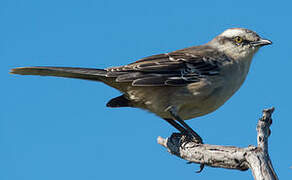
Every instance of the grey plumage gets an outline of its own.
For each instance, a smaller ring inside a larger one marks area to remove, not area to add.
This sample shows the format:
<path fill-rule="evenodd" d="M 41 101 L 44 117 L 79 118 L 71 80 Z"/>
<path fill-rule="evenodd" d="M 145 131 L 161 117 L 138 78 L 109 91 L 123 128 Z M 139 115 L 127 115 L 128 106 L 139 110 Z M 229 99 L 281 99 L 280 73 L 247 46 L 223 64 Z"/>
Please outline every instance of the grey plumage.
<path fill-rule="evenodd" d="M 253 56 L 261 46 L 271 44 L 271 42 L 260 38 L 255 32 L 241 28 L 235 28 L 226 30 L 207 44 L 183 49 L 168 53 L 147 57 L 130 64 L 122 66 L 103 69 L 85 68 L 57 67 L 28 67 L 16 68 L 11 70 L 11 74 L 52 76 L 100 81 L 121 91 L 124 94 L 111 100 L 107 104 L 108 107 L 136 107 L 148 110 L 169 121 L 169 119 L 180 119 L 185 120 L 200 116 L 211 112 L 215 110 L 223 104 L 235 93 L 245 80 Z M 181 127 L 175 127 L 181 131 Z M 175 123 L 169 122 L 173 125 Z"/>
<path fill-rule="evenodd" d="M 177 86 L 185 86 L 191 83 L 198 83 L 204 79 L 208 79 L 208 76 L 217 76 L 220 72 L 220 67 L 225 62 L 229 62 L 230 60 L 226 55 L 215 50 L 208 46 L 197 46 L 163 54 L 156 55 L 144 58 L 128 65 L 117 67 L 113 67 L 105 69 L 82 68 L 62 67 L 31 67 L 15 68 L 10 72 L 14 74 L 31 75 L 52 76 L 83 79 L 90 80 L 101 81 L 124 92 L 123 99 L 119 98 L 115 99 L 115 105 L 108 105 L 108 107 L 123 107 L 130 106 L 131 102 L 129 95 L 123 86 L 133 86 L 133 90 L 135 86 L 146 87 L 153 87 L 160 86 L 158 87 Z M 128 99 L 126 106 L 124 99 Z M 122 101 L 121 103 L 117 103 L 118 99 Z"/>

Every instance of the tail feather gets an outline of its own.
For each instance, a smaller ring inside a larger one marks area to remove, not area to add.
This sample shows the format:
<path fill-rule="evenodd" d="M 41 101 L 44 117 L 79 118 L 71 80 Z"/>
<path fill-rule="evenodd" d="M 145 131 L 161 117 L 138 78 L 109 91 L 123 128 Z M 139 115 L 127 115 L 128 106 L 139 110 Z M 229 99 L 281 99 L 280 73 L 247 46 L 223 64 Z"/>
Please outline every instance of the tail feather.
<path fill-rule="evenodd" d="M 101 69 L 87 68 L 82 68 L 62 67 L 51 67 L 41 66 L 39 67 L 22 67 L 13 69 L 12 68 L 10 72 L 11 74 L 30 75 L 51 76 L 63 77 L 70 78 L 74 78 L 90 80 L 95 80 L 99 81 L 101 77 L 105 77 L 106 75 L 106 70 Z"/>

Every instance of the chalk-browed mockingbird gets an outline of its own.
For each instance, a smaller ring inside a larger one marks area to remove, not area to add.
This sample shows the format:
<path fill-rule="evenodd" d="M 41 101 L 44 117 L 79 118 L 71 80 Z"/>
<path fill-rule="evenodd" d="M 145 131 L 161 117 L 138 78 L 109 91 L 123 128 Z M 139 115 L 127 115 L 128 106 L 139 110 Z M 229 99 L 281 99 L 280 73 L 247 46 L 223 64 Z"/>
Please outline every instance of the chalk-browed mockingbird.
<path fill-rule="evenodd" d="M 59 67 L 24 67 L 16 68 L 11 70 L 12 74 L 30 75 L 53 76 L 100 81 L 124 93 L 120 96 L 112 99 L 107 103 L 107 107 L 136 107 L 150 111 L 164 119 L 181 132 L 199 138 L 199 136 L 183 121 L 207 114 L 215 110 L 225 103 L 240 87 L 244 81 L 248 73 L 251 61 L 255 53 L 263 46 L 271 44 L 271 41 L 262 38 L 254 32 L 250 30 L 242 28 L 232 28 L 227 30 L 209 42 L 203 45 L 191 47 L 163 54 L 147 57 L 127 65 L 103 69 L 87 68 Z"/>

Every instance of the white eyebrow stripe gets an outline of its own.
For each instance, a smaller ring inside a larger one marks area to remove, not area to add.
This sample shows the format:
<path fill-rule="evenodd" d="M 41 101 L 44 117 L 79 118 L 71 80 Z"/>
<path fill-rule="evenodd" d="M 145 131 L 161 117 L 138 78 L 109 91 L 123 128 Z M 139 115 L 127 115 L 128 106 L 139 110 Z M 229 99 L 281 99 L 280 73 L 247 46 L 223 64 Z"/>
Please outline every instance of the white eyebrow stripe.
<path fill-rule="evenodd" d="M 221 34 L 221 36 L 230 37 L 231 37 L 242 34 L 243 33 L 244 33 L 242 29 L 229 29 L 225 31 Z"/>

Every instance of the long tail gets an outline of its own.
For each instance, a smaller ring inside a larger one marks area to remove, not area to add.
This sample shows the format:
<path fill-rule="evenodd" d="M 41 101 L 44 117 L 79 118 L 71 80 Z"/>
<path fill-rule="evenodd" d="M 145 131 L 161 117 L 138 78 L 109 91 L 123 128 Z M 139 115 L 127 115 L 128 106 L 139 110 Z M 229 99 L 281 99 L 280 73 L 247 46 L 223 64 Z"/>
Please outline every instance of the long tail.
<path fill-rule="evenodd" d="M 89 80 L 100 81 L 125 93 L 127 89 L 127 85 L 123 85 L 115 81 L 115 78 L 107 77 L 106 78 L 107 71 L 103 69 L 84 68 L 62 67 L 52 67 L 41 66 L 37 67 L 21 67 L 13 69 L 11 69 L 10 74 L 29 75 L 51 76 L 61 77 L 72 78 L 75 78 Z M 132 106 L 131 102 L 125 95 L 121 95 L 121 96 L 114 98 L 107 103 L 107 107 L 130 107 Z"/>
<path fill-rule="evenodd" d="M 106 70 L 101 69 L 87 68 L 83 68 L 63 67 L 51 67 L 41 66 L 39 67 L 22 67 L 13 69 L 12 68 L 10 72 L 11 74 L 30 75 L 51 76 L 63 77 L 70 78 L 75 78 L 88 80 L 92 80 L 101 81 L 106 75 Z"/>

